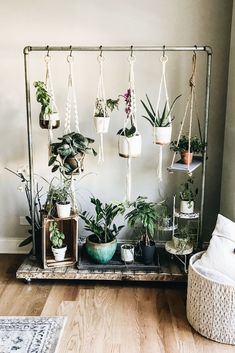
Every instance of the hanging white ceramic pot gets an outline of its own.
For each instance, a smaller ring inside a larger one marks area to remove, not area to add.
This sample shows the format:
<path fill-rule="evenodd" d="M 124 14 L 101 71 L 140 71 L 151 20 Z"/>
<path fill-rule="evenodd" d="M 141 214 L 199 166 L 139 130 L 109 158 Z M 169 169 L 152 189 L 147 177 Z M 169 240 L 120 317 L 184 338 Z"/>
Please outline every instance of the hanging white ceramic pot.
<path fill-rule="evenodd" d="M 67 246 L 62 247 L 64 248 L 57 248 L 51 247 L 55 260 L 56 261 L 63 261 L 65 257 L 65 254 L 67 250 Z"/>
<path fill-rule="evenodd" d="M 171 141 L 172 130 L 172 126 L 168 126 L 166 127 L 155 127 L 154 130 L 154 143 L 162 145 L 169 144 Z"/>
<path fill-rule="evenodd" d="M 94 117 L 94 122 L 95 128 L 97 133 L 107 133 L 109 128 L 110 121 L 110 117 Z"/>
<path fill-rule="evenodd" d="M 134 245 L 130 244 L 125 244 L 121 245 L 121 260 L 126 263 L 133 263 L 134 261 Z"/>
<path fill-rule="evenodd" d="M 119 151 L 119 155 L 122 157 L 127 158 L 132 157 L 132 158 L 140 156 L 141 153 L 142 139 L 140 135 L 136 135 L 131 137 L 127 137 L 125 136 L 119 135 L 118 145 Z"/>
<path fill-rule="evenodd" d="M 181 213 L 190 214 L 194 212 L 194 201 L 187 201 L 181 200 L 180 203 L 180 211 Z"/>
<path fill-rule="evenodd" d="M 57 213 L 58 217 L 61 218 L 66 218 L 70 216 L 71 210 L 71 203 L 69 202 L 65 204 L 56 203 Z"/>

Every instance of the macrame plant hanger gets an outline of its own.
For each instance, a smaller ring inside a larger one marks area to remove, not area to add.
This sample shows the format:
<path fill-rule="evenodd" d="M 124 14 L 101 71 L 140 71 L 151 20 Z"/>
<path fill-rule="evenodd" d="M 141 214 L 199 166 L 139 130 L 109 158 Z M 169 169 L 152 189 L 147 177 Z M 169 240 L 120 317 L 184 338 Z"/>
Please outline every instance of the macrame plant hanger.
<path fill-rule="evenodd" d="M 196 65 L 196 52 L 194 52 L 192 58 L 192 74 L 190 78 L 189 83 L 190 90 L 186 105 L 185 110 L 181 124 L 180 130 L 178 135 L 177 142 L 176 146 L 178 147 L 180 139 L 182 135 L 184 126 L 185 126 L 186 119 L 189 109 L 189 128 L 188 141 L 189 139 L 188 146 L 188 151 L 190 154 L 191 150 L 191 145 L 192 129 L 193 115 L 193 111 L 195 99 L 195 85 Z M 188 157 L 187 167 L 187 171 L 190 176 L 190 170 L 190 162 Z M 175 151 L 172 160 L 171 166 L 172 168 L 175 161 L 176 156 L 176 152 Z"/>
<path fill-rule="evenodd" d="M 49 53 L 49 47 L 47 50 L 47 53 L 44 59 L 46 64 L 46 75 L 45 79 L 46 89 L 48 93 L 51 97 L 51 104 L 52 112 L 56 111 L 57 113 L 58 111 L 58 109 L 56 105 L 55 98 L 53 83 L 52 78 L 50 62 L 51 62 L 51 57 Z M 48 141 L 49 147 L 52 142 L 53 140 L 53 122 L 50 114 L 49 116 L 48 133 Z M 49 155 L 50 153 L 50 147 L 49 149 Z"/>
<path fill-rule="evenodd" d="M 136 63 L 136 58 L 133 54 L 133 47 L 131 47 L 131 53 L 128 60 L 130 65 L 129 79 L 130 101 L 130 111 L 127 117 L 124 121 L 124 133 L 129 121 L 127 120 L 131 120 L 133 125 L 134 126 L 136 130 L 136 134 L 138 134 L 138 130 L 136 114 L 136 102 L 135 87 L 134 66 L 135 61 Z M 127 159 L 127 164 L 126 185 L 126 198 L 125 196 L 126 201 L 131 201 L 132 181 L 132 157 L 129 155 Z M 128 139 L 127 137 L 127 141 L 128 143 Z"/>
<path fill-rule="evenodd" d="M 103 163 L 104 161 L 104 148 L 103 133 L 105 121 L 108 118 L 107 113 L 107 108 L 105 91 L 104 82 L 103 69 L 104 57 L 102 51 L 102 45 L 100 48 L 100 54 L 97 59 L 99 63 L 99 69 L 100 69 L 99 73 L 99 77 L 97 95 L 97 99 L 100 103 L 102 108 L 103 114 L 102 124 L 101 129 L 98 133 L 100 137 L 98 155 L 98 163 Z M 94 114 L 95 116 L 96 107 L 94 109 Z"/>
<path fill-rule="evenodd" d="M 159 144 L 159 155 L 157 171 L 157 176 L 159 179 L 159 181 L 162 181 L 162 174 L 163 154 L 163 144 L 155 142 L 156 140 L 156 121 L 158 114 L 160 106 L 161 95 L 162 93 L 162 88 L 164 88 L 166 101 L 166 108 L 170 111 L 169 99 L 166 81 L 166 64 L 168 60 L 168 58 L 165 54 L 165 46 L 163 46 L 163 53 L 161 57 L 160 56 L 160 61 L 162 65 L 162 71 L 160 83 L 159 88 L 158 97 L 155 112 L 155 123 L 153 129 L 153 142 Z M 168 116 L 168 121 L 169 127 L 172 127 L 172 121 L 171 112 Z"/>
<path fill-rule="evenodd" d="M 72 47 L 70 47 L 70 53 L 67 57 L 67 61 L 69 65 L 68 87 L 67 96 L 66 109 L 65 118 L 64 133 L 65 135 L 71 133 L 71 118 L 72 108 L 74 112 L 74 117 L 75 131 L 76 133 L 80 133 L 79 121 L 77 105 L 76 92 L 74 77 L 74 70 L 73 65 L 74 59 L 72 53 Z M 74 181 L 74 176 L 72 173 L 71 179 L 71 183 L 72 203 L 72 208 L 74 212 L 77 212 L 78 208 L 76 198 L 75 188 Z M 82 160 L 77 160 L 78 164 L 78 168 L 79 174 L 82 170 Z"/>

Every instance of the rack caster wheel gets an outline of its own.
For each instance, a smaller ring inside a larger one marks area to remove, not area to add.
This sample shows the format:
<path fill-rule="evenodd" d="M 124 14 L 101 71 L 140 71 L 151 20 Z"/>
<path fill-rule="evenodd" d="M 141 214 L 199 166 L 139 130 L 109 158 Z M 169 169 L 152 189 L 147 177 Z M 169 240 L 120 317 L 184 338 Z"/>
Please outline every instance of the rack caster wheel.
<path fill-rule="evenodd" d="M 30 284 L 31 282 L 31 278 L 25 278 L 24 282 L 25 280 L 25 284 Z"/>

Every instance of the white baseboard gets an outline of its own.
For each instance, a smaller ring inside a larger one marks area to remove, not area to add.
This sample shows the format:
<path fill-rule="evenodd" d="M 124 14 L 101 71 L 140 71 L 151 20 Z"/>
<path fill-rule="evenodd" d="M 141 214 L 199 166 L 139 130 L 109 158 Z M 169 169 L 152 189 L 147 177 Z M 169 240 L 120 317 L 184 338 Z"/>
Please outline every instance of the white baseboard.
<path fill-rule="evenodd" d="M 24 247 L 19 247 L 20 242 L 24 239 L 22 238 L 5 238 L 1 239 L 0 237 L 0 254 L 25 254 L 29 253 L 30 249 L 31 249 L 31 245 L 28 245 Z"/>

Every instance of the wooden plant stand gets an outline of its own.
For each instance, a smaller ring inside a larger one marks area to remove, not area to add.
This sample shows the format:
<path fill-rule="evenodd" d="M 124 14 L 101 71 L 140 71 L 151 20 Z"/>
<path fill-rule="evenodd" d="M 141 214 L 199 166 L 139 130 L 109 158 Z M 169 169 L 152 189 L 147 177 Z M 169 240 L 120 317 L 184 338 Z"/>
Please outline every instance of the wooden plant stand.
<path fill-rule="evenodd" d="M 164 249 L 158 249 L 155 263 L 150 265 L 145 265 L 141 264 L 137 261 L 131 265 L 125 265 L 114 258 L 108 265 L 100 265 L 92 263 L 84 254 L 84 251 L 80 247 L 79 254 L 79 259 L 78 264 L 73 266 L 52 268 L 43 269 L 42 265 L 38 262 L 32 261 L 28 256 L 24 261 L 17 271 L 15 276 L 19 279 L 23 279 L 29 282 L 34 279 L 45 279 L 68 280 L 97 280 L 120 281 L 152 281 L 183 282 L 187 282 L 187 276 L 181 263 L 174 259 L 172 259 L 166 253 Z"/>

